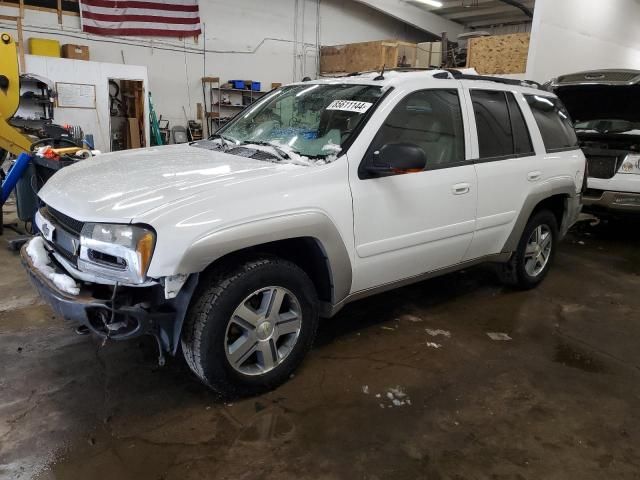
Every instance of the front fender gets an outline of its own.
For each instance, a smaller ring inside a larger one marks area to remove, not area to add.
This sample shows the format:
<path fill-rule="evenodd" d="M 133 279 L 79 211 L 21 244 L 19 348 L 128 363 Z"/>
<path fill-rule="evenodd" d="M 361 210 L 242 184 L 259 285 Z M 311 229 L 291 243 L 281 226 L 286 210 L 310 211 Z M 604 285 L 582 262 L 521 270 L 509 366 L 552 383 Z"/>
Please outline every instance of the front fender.
<path fill-rule="evenodd" d="M 200 272 L 225 255 L 245 249 L 280 240 L 304 237 L 314 238 L 322 249 L 328 262 L 332 287 L 332 304 L 342 300 L 350 293 L 352 280 L 352 270 L 351 261 L 345 243 L 333 222 L 326 214 L 315 211 L 305 211 L 246 222 L 212 232 L 198 239 L 185 252 L 176 268 L 176 273 L 193 273 Z"/>

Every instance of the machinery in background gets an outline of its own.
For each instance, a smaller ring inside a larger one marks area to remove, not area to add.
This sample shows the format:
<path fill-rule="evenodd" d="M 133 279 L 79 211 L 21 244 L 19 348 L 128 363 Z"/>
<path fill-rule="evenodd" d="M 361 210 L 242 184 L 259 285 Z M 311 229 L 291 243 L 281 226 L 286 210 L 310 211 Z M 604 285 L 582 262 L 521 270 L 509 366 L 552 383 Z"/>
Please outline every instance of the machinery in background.
<path fill-rule="evenodd" d="M 15 190 L 17 214 L 19 219 L 27 223 L 31 221 L 38 207 L 37 192 L 56 171 L 92 154 L 93 144 L 84 149 L 85 140 L 83 130 L 79 126 L 57 125 L 53 123 L 53 109 L 55 94 L 51 82 L 41 77 L 28 74 L 20 75 L 19 69 L 16 43 L 9 34 L 3 32 L 0 36 L 0 178 L 2 180 L 0 192 L 0 235 L 4 225 L 2 221 L 2 209 L 10 194 Z M 11 163 L 6 174 L 2 167 L 10 156 L 16 157 Z"/>

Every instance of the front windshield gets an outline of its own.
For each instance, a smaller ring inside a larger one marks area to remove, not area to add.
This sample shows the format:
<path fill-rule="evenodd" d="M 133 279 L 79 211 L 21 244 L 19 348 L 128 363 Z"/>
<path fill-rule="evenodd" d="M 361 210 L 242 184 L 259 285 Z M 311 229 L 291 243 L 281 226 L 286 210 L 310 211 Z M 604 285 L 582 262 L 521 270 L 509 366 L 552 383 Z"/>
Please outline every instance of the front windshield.
<path fill-rule="evenodd" d="M 288 86 L 281 88 L 241 114 L 226 126 L 217 131 L 212 138 L 228 144 L 242 145 L 248 148 L 258 148 L 276 149 L 281 160 L 295 160 L 299 163 L 313 159 L 325 163 L 335 159 L 346 141 L 350 138 L 368 111 L 382 95 L 382 90 L 379 86 L 346 84 L 309 84 Z"/>
<path fill-rule="evenodd" d="M 575 128 L 578 132 L 587 133 L 627 133 L 640 134 L 640 122 L 633 122 L 621 119 L 597 119 L 575 123 Z"/>

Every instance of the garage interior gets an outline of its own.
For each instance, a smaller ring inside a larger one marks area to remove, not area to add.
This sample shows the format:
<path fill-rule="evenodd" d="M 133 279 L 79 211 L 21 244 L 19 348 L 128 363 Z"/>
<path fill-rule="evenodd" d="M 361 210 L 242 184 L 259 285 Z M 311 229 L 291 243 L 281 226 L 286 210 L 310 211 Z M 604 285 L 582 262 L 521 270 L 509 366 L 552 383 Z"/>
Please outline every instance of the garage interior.
<path fill-rule="evenodd" d="M 607 69 L 640 70 L 640 0 L 272 0 L 266 3 L 247 0 L 158 0 L 159 4 L 192 4 L 191 23 L 176 21 L 150 35 L 128 32 L 112 18 L 113 31 L 97 28 L 88 13 L 93 5 L 121 12 L 115 2 L 91 0 L 0 0 L 0 33 L 11 37 L 0 46 L 0 75 L 12 82 L 0 88 L 0 161 L 2 165 L 2 202 L 0 251 L 0 479 L 327 479 L 640 479 L 640 355 L 635 334 L 640 331 L 640 213 L 619 215 L 583 213 L 558 247 L 552 270 L 540 286 L 523 292 L 501 285 L 492 265 L 475 266 L 352 302 L 333 317 L 320 320 L 316 341 L 305 360 L 284 385 L 256 396 L 223 397 L 211 391 L 194 376 L 180 353 L 159 363 L 157 341 L 149 335 L 123 343 L 90 335 L 55 312 L 32 287 L 18 250 L 38 232 L 33 219 L 39 207 L 37 193 L 52 176 L 76 163 L 100 161 L 103 154 L 143 148 L 164 148 L 205 139 L 283 85 L 372 71 L 452 69 L 516 81 L 533 80 L 541 89 L 555 78 L 579 72 Z M 20 73 L 19 88 L 13 90 L 13 64 Z"/>

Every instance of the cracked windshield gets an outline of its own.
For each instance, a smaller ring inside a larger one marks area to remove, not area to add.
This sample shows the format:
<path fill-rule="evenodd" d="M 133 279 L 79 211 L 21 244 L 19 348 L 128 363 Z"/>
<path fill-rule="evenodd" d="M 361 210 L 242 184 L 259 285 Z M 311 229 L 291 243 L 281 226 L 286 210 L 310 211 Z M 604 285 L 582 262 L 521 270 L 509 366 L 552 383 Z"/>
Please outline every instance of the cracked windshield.
<path fill-rule="evenodd" d="M 340 84 L 314 84 L 312 85 L 297 85 L 280 89 L 240 115 L 236 119 L 213 135 L 211 139 L 220 144 L 227 152 L 262 160 L 281 161 L 305 165 L 320 165 L 335 160 L 345 142 L 349 139 L 368 111 L 382 95 L 382 90 L 379 86 Z"/>

